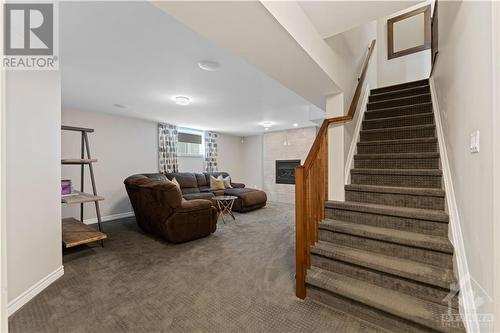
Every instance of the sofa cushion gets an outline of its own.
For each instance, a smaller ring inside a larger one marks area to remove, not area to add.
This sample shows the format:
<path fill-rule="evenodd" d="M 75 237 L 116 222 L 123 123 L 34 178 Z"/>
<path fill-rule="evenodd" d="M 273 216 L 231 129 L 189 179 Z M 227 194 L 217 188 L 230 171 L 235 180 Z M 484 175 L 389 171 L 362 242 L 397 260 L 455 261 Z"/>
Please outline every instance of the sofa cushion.
<path fill-rule="evenodd" d="M 181 172 L 179 173 L 167 173 L 166 175 L 169 180 L 171 180 L 175 177 L 179 184 L 182 192 L 183 194 L 194 193 L 199 193 L 198 185 L 196 177 L 194 173 L 186 172 Z"/>
<path fill-rule="evenodd" d="M 140 174 L 143 176 L 151 179 L 160 180 L 167 180 L 167 178 L 164 174 L 160 173 L 147 173 L 145 174 Z"/>
<path fill-rule="evenodd" d="M 205 175 L 201 173 L 197 173 L 195 174 L 197 181 L 198 187 L 209 186 L 209 182 L 207 182 L 207 179 Z"/>
<path fill-rule="evenodd" d="M 201 193 L 208 192 L 212 192 L 210 187 L 208 186 L 203 186 L 199 187 L 199 189 Z"/>
<path fill-rule="evenodd" d="M 207 180 L 207 184 L 210 184 L 210 176 L 213 176 L 215 178 L 219 178 L 217 177 L 222 176 L 222 179 L 230 175 L 226 172 L 204 172 L 204 176 L 205 175 Z"/>
<path fill-rule="evenodd" d="M 220 176 L 216 178 L 212 176 L 210 176 L 210 187 L 213 189 L 220 190 L 224 190 L 225 188 L 223 178 Z"/>
<path fill-rule="evenodd" d="M 210 192 L 205 192 L 203 193 L 196 193 L 184 194 L 183 197 L 184 199 L 189 200 L 202 199 L 211 200 L 214 196 L 214 194 Z"/>
<path fill-rule="evenodd" d="M 264 203 L 268 200 L 265 192 L 260 190 L 253 189 L 247 188 L 231 188 L 224 191 L 225 195 L 231 195 L 236 196 L 242 200 L 242 206 L 252 206 Z"/>

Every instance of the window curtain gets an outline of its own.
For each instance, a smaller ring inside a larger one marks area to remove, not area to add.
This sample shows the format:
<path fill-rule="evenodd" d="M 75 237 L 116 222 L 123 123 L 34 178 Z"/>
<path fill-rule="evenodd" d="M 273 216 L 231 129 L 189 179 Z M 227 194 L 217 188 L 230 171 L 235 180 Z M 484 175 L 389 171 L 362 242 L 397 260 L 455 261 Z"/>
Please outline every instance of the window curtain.
<path fill-rule="evenodd" d="M 217 133 L 211 132 L 205 132 L 204 136 L 205 146 L 205 172 L 214 172 L 218 171 L 217 166 Z"/>
<path fill-rule="evenodd" d="M 177 126 L 172 125 L 168 124 L 158 124 L 159 144 L 159 172 L 164 173 L 178 172 L 177 148 L 178 140 L 178 133 Z"/>

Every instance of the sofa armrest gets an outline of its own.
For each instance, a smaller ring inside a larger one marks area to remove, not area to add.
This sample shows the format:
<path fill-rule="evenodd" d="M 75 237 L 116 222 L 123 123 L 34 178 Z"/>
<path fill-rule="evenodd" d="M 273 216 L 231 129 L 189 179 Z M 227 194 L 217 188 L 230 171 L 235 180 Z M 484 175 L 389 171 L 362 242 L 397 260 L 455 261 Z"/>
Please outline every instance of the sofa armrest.
<path fill-rule="evenodd" d="M 176 209 L 175 212 L 178 213 L 182 213 L 196 211 L 206 209 L 210 209 L 208 208 L 212 207 L 212 203 L 210 200 L 200 199 L 186 200 L 182 199 L 181 206 Z"/>
<path fill-rule="evenodd" d="M 241 183 L 231 183 L 231 186 L 234 188 L 245 188 L 245 184 Z"/>

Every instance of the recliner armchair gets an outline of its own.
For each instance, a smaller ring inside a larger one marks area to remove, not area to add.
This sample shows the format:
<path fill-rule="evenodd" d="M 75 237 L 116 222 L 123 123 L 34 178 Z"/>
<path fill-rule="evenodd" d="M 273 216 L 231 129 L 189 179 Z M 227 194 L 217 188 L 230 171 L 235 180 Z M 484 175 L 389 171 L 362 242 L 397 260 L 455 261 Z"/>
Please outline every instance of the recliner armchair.
<path fill-rule="evenodd" d="M 208 236 L 216 230 L 217 218 L 217 212 L 211 201 L 202 199 L 190 200 L 188 201 L 182 198 L 181 191 L 176 185 L 161 174 L 136 174 L 125 179 L 124 183 L 134 211 L 139 227 L 146 232 L 154 234 L 172 243 L 180 243 Z"/>

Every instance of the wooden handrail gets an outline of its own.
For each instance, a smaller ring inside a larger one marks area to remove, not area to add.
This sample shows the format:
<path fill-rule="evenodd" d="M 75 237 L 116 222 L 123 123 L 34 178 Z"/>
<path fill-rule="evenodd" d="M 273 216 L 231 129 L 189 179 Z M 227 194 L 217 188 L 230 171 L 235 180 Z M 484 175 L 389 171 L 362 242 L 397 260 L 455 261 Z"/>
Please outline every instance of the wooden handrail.
<path fill-rule="evenodd" d="M 358 104 L 367 69 L 375 44 L 375 40 L 373 40 L 370 45 L 367 56 L 363 65 L 349 111 L 347 115 L 326 119 L 323 122 L 313 144 L 303 165 L 298 166 L 295 171 L 295 208 L 296 240 L 296 296 L 302 299 L 306 296 L 305 280 L 307 271 L 311 264 L 310 248 L 317 242 L 318 236 L 318 225 L 324 218 L 325 211 L 324 204 L 328 197 L 328 129 L 330 124 L 337 123 L 348 122 L 352 120 Z"/>
<path fill-rule="evenodd" d="M 434 8 L 431 20 L 431 71 L 429 76 L 433 76 L 432 75 L 434 71 L 436 61 L 439 53 L 438 48 L 438 31 L 439 33 L 438 24 L 438 0 L 436 0 L 434 4 Z"/>
<path fill-rule="evenodd" d="M 367 70 L 369 62 L 375 46 L 376 40 L 372 40 L 372 41 L 369 48 L 368 49 L 368 53 L 364 63 L 362 69 L 360 76 L 358 78 L 358 83 L 355 90 L 349 109 L 348 114 L 349 116 L 354 117 L 359 101 L 359 100 L 366 75 Z"/>

